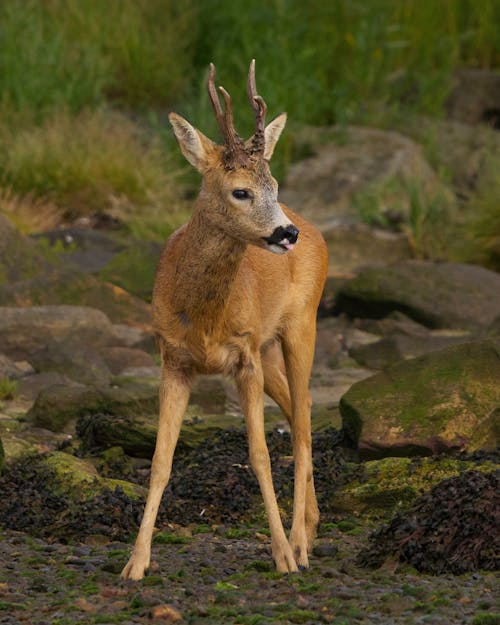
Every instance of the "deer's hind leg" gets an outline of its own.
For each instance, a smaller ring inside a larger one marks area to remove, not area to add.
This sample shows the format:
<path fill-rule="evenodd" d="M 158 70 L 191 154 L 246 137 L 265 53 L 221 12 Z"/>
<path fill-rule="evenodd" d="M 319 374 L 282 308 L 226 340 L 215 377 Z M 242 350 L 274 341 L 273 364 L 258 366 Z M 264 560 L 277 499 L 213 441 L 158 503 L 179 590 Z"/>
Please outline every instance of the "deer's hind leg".
<path fill-rule="evenodd" d="M 292 409 L 292 403 L 282 348 L 280 342 L 275 342 L 263 353 L 262 357 L 265 391 L 279 406 L 290 424 L 292 435 L 292 444 L 295 439 L 295 431 L 300 437 L 299 428 L 295 424 Z M 310 479 L 306 479 L 304 520 L 307 543 L 307 551 L 311 551 L 316 534 L 319 517 L 319 510 L 316 497 L 312 472 L 312 459 L 311 466 Z M 310 395 L 306 386 L 305 397 L 300 398 L 306 400 L 307 412 L 310 416 L 310 408 L 311 404 Z M 309 375 L 307 375 L 307 386 L 309 381 Z M 312 455 L 309 448 L 308 454 Z M 302 561 L 298 564 L 305 565 Z M 310 435 L 310 424 L 309 426 L 309 437 Z"/>

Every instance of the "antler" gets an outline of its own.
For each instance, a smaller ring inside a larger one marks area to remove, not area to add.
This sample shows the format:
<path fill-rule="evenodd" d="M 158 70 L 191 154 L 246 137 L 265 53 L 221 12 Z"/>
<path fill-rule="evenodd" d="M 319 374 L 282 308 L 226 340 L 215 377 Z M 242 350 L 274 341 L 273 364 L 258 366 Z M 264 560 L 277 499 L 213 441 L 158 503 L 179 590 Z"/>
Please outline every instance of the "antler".
<path fill-rule="evenodd" d="M 230 167 L 236 164 L 244 165 L 247 159 L 244 143 L 240 136 L 237 133 L 234 126 L 234 121 L 232 109 L 231 98 L 229 94 L 223 87 L 219 87 L 224 99 L 225 111 L 223 112 L 215 85 L 215 67 L 213 63 L 210 63 L 209 75 L 207 82 L 207 89 L 215 114 L 220 129 L 224 137 L 226 149 L 225 156 L 226 166 Z"/>
<path fill-rule="evenodd" d="M 265 128 L 265 116 L 267 109 L 265 102 L 261 96 L 257 94 L 255 75 L 255 58 L 251 62 L 248 76 L 247 91 L 250 102 L 255 114 L 255 132 L 252 140 L 251 151 L 254 154 L 263 154 L 265 147 L 265 136 L 264 132 Z"/>

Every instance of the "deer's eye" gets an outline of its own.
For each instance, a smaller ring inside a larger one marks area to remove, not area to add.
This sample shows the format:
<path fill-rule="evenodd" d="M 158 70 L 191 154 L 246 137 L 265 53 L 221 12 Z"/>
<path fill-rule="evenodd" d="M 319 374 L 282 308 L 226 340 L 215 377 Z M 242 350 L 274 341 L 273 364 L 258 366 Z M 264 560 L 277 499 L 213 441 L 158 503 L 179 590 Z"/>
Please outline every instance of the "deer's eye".
<path fill-rule="evenodd" d="M 234 189 L 232 192 L 232 196 L 236 199 L 241 200 L 245 200 L 250 199 L 250 195 L 248 191 L 245 189 Z"/>

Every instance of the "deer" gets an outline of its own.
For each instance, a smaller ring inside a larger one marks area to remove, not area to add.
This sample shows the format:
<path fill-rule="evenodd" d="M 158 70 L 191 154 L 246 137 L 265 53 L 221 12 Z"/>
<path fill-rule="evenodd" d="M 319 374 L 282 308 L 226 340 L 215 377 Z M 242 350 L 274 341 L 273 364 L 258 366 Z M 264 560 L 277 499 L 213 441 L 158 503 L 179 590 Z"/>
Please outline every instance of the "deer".
<path fill-rule="evenodd" d="M 284 112 L 265 125 L 266 103 L 256 91 L 255 60 L 251 61 L 246 89 L 255 120 L 255 132 L 246 142 L 235 131 L 231 99 L 224 87 L 218 87 L 224 101 L 224 111 L 215 86 L 215 67 L 211 63 L 206 87 L 224 141 L 223 145 L 216 144 L 174 111 L 168 116 L 183 156 L 202 176 L 201 188 L 193 208 L 191 219 L 167 239 L 158 264 L 152 298 L 153 323 L 161 358 L 160 406 L 156 444 L 151 467 L 150 484 L 140 528 L 129 560 L 121 574 L 122 579 L 141 580 L 150 566 L 152 536 L 160 502 L 172 470 L 173 456 L 194 378 L 199 374 L 224 374 L 234 379 L 246 426 L 250 463 L 259 485 L 270 530 L 272 557 L 279 572 L 293 573 L 306 567 L 320 517 L 313 478 L 309 382 L 314 354 L 317 310 L 325 283 L 328 263 L 325 240 L 315 227 L 278 201 L 278 184 L 271 174 L 269 162 L 287 119 Z M 290 425 L 294 464 L 294 499 L 289 537 L 285 533 L 272 480 L 271 463 L 264 430 L 264 392 L 277 403 Z"/>

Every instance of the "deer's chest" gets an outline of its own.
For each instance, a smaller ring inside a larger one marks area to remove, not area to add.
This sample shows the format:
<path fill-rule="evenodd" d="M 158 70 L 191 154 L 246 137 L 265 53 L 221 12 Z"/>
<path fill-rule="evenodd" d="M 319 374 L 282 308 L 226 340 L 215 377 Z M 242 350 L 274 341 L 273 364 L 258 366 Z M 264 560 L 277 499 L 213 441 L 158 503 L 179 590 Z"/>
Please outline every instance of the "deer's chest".
<path fill-rule="evenodd" d="M 218 373 L 231 374 L 237 367 L 247 364 L 251 359 L 251 351 L 248 333 L 243 332 L 224 337 L 214 337 L 207 334 L 191 336 L 187 333 L 182 339 L 164 338 L 165 355 L 172 364 L 203 374 L 211 374 Z"/>

